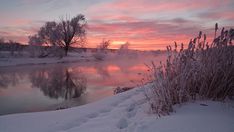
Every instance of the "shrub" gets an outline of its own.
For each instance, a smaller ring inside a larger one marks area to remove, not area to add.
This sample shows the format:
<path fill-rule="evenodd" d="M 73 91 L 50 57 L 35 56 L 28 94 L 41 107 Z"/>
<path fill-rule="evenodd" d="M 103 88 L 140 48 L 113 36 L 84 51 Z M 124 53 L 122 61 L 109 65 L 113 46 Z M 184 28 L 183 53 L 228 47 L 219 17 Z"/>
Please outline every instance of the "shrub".
<path fill-rule="evenodd" d="M 125 55 L 129 53 L 129 48 L 130 44 L 131 43 L 127 42 L 126 43 L 121 45 L 120 48 L 119 48 L 117 53 L 120 55 Z"/>
<path fill-rule="evenodd" d="M 95 59 L 101 61 L 99 60 L 104 60 L 104 59 L 106 56 L 108 48 L 110 45 L 110 40 L 106 40 L 108 41 L 104 40 L 100 43 L 101 44 L 97 46 L 97 50 L 96 53 L 93 54 L 93 56 Z"/>
<path fill-rule="evenodd" d="M 190 100 L 203 99 L 219 100 L 221 101 L 228 97 L 233 97 L 234 93 L 234 46 L 232 45 L 232 41 L 234 38 L 234 29 L 226 30 L 223 28 L 221 32 L 220 36 L 216 37 L 216 33 L 218 29 L 218 25 L 216 24 L 215 32 L 215 36 L 213 42 L 209 45 L 206 41 L 206 35 L 199 31 L 199 35 L 190 41 L 186 50 L 182 43 L 179 51 L 178 49 L 176 41 L 174 50 L 171 46 L 167 46 L 168 56 L 165 64 L 161 63 L 159 67 L 157 67 L 153 64 L 149 68 L 150 73 L 152 73 L 150 76 L 152 80 L 152 87 L 150 87 L 146 93 L 146 95 L 149 99 L 152 110 L 159 115 L 167 115 L 173 111 L 173 105 L 182 103 Z"/>

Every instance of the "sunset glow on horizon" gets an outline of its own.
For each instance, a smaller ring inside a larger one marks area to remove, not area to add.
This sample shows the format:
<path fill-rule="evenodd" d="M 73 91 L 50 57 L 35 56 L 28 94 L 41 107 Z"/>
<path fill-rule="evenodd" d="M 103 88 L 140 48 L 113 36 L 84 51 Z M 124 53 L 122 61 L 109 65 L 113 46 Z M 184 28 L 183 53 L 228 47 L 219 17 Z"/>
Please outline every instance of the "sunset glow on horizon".
<path fill-rule="evenodd" d="M 177 0 L 173 1 L 167 0 L 65 0 L 1 0 L 0 9 L 0 14 L 1 18 L 0 25 L 0 37 L 2 37 L 27 44 L 28 40 L 28 36 L 35 34 L 46 21 L 59 21 L 62 16 L 68 16 L 72 17 L 78 14 L 84 14 L 87 20 L 87 43 L 86 47 L 94 48 L 104 39 L 111 40 L 111 44 L 110 48 L 118 48 L 126 42 L 130 42 L 130 49 L 147 50 L 152 50 L 165 49 L 165 46 L 171 44 L 175 41 L 179 43 L 188 43 L 189 40 L 197 35 L 200 30 L 207 34 L 209 38 L 213 37 L 214 27 L 215 23 L 218 23 L 220 27 L 234 27 L 234 0 Z"/>

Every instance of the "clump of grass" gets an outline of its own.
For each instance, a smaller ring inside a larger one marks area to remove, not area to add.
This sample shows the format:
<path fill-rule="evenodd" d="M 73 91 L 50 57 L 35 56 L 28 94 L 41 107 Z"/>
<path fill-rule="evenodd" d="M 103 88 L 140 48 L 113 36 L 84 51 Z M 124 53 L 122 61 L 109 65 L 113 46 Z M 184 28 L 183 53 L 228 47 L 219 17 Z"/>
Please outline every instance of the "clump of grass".
<path fill-rule="evenodd" d="M 168 56 L 165 64 L 161 64 L 158 68 L 153 64 L 149 68 L 151 75 L 152 86 L 146 94 L 149 100 L 153 112 L 158 114 L 159 116 L 163 115 L 167 115 L 173 111 L 173 105 L 183 103 L 191 100 L 202 99 L 220 100 L 221 101 L 228 97 L 230 98 L 234 96 L 234 48 L 233 44 L 234 34 L 234 29 L 226 30 L 223 28 L 221 31 L 220 35 L 216 37 L 218 29 L 218 25 L 216 23 L 215 30 L 215 36 L 213 41 L 210 45 L 207 40 L 206 34 L 199 32 L 198 36 L 191 40 L 190 41 L 187 49 L 184 49 L 184 45 L 182 43 L 179 49 L 176 42 L 173 50 L 171 46 L 167 46 Z"/>

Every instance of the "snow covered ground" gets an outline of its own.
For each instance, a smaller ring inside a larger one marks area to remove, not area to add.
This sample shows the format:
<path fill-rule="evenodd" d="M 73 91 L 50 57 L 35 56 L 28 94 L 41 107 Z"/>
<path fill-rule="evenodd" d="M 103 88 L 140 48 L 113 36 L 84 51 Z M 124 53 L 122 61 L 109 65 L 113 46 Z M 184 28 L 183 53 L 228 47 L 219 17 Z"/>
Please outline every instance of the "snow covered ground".
<path fill-rule="evenodd" d="M 76 54 L 68 53 L 70 54 L 66 57 L 61 58 L 57 57 L 38 58 L 23 57 L 19 57 L 11 58 L 13 57 L 5 58 L 0 58 L 0 67 L 5 66 L 12 66 L 25 65 L 40 64 L 44 64 L 61 63 L 70 63 L 74 62 L 87 61 L 94 60 L 94 59 L 91 54 L 84 54 L 74 53 Z"/>
<path fill-rule="evenodd" d="M 208 101 L 199 101 L 185 104 L 181 106 L 176 106 L 176 111 L 169 116 L 166 116 L 159 118 L 155 115 L 150 113 L 148 104 L 144 96 L 144 88 L 136 88 L 131 90 L 96 102 L 81 106 L 62 110 L 42 112 L 19 114 L 0 116 L 0 131 L 3 132 L 156 132 L 154 131 L 161 132 L 234 132 L 234 102 L 230 101 L 225 103 Z M 205 106 L 200 104 L 206 104 Z"/>
<path fill-rule="evenodd" d="M 45 64 L 62 63 L 84 62 L 89 61 L 97 61 L 94 57 L 94 53 L 90 52 L 84 52 L 80 53 L 74 52 L 70 52 L 67 54 L 69 55 L 62 58 L 56 57 L 51 57 L 39 58 L 35 57 L 35 58 L 30 57 L 27 55 L 22 56 L 14 57 L 7 55 L 4 57 L 3 58 L 0 54 L 0 67 L 12 66 L 25 65 Z M 105 60 L 117 60 L 133 58 L 136 59 L 137 57 L 139 61 L 141 57 L 145 58 L 143 60 L 146 58 L 150 58 L 165 55 L 165 53 L 163 52 L 159 52 L 155 53 L 147 52 L 144 53 L 139 51 L 134 51 L 131 53 L 126 54 L 110 53 L 112 52 L 105 54 Z"/>

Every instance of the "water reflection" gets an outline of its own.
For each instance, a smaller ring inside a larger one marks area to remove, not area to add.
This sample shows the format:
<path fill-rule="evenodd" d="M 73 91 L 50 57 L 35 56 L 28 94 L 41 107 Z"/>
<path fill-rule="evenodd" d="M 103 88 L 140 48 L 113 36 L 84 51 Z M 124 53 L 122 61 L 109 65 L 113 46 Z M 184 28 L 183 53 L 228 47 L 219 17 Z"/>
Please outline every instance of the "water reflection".
<path fill-rule="evenodd" d="M 110 77 L 110 74 L 108 70 L 106 65 L 104 65 L 101 63 L 96 63 L 98 64 L 94 65 L 95 70 L 96 69 L 98 75 L 99 73 L 100 77 L 101 75 L 103 79 L 106 79 Z"/>
<path fill-rule="evenodd" d="M 146 60 L 144 55 L 141 59 L 129 59 L 125 58 L 102 61 L 103 62 L 84 62 L 80 63 L 58 64 L 38 65 L 34 65 L 0 68 L 0 115 L 3 114 L 36 111 L 45 110 L 61 107 L 65 108 L 84 104 L 96 101 L 109 96 L 113 96 L 113 90 L 118 87 L 122 88 L 125 87 L 134 87 L 141 83 L 142 78 L 147 70 L 145 63 L 151 63 L 151 59 Z M 159 58 L 153 61 L 159 62 Z M 85 94 L 81 94 L 85 91 Z"/>
<path fill-rule="evenodd" d="M 16 72 L 9 73 L 3 72 L 5 71 L 0 71 L 0 88 L 6 89 L 7 88 L 8 88 L 9 85 L 15 86 L 16 85 L 19 83 L 19 79 L 22 78 L 22 74 L 14 73 Z"/>
<path fill-rule="evenodd" d="M 40 89 L 44 94 L 45 95 L 51 98 L 56 98 L 54 99 L 62 98 L 67 100 L 68 99 L 80 97 L 83 92 L 85 91 L 87 83 L 87 81 L 84 75 L 80 72 L 73 73 L 71 69 L 61 67 L 57 67 L 49 70 L 46 70 L 46 69 L 34 71 L 31 73 L 29 78 L 31 79 L 32 87 L 40 88 Z"/>

